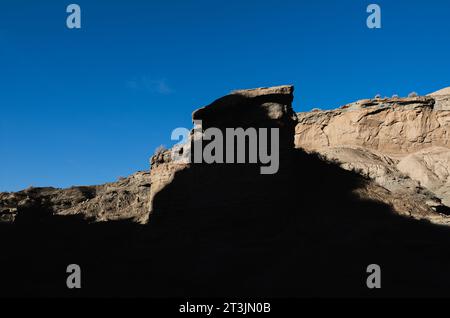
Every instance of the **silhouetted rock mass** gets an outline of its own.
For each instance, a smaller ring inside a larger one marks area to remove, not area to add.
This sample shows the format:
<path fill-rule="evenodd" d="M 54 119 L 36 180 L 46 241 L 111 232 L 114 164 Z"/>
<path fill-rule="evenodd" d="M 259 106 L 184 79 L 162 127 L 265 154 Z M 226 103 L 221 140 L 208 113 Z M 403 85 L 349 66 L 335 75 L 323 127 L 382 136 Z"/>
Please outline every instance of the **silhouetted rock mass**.
<path fill-rule="evenodd" d="M 296 117 L 292 108 L 293 94 L 294 89 L 293 86 L 278 86 L 280 87 L 262 88 L 235 91 L 230 94 L 215 101 L 211 104 L 207 106 L 194 111 L 192 116 L 193 120 L 201 120 L 203 124 L 203 129 L 214 127 L 223 129 L 237 127 L 247 128 L 251 127 L 256 128 L 280 128 L 281 147 L 292 148 L 293 144 L 293 134 L 296 121 Z"/>
<path fill-rule="evenodd" d="M 445 223 L 446 217 L 436 189 L 428 188 L 411 173 L 410 179 L 399 173 L 424 162 L 443 179 L 441 151 L 447 149 L 444 113 L 436 113 L 433 97 L 415 97 L 406 99 L 366 101 L 334 111 L 293 114 L 293 86 L 275 87 L 236 91 L 193 113 L 192 121 L 202 120 L 202 129 L 194 127 L 187 143 L 155 154 L 151 159 L 151 169 L 107 185 L 66 189 L 34 188 L 15 193 L 0 194 L 0 228 L 0 240 L 7 243 L 0 254 L 0 272 L 9 274 L 0 278 L 0 294 L 6 296 L 132 296 L 168 297 L 223 296 L 229 297 L 398 296 L 450 296 L 450 257 L 447 252 L 450 241 L 450 228 L 433 224 L 429 221 Z M 191 155 L 196 142 L 210 126 L 223 130 L 229 128 L 278 128 L 280 132 L 280 160 L 277 174 L 261 174 L 260 163 L 200 163 L 187 160 L 174 160 L 174 153 Z M 68 290 L 65 283 L 67 264 L 79 264 L 83 271 L 83 287 L 79 290 Z M 371 264 L 379 264 L 382 270 L 382 289 L 367 289 L 367 268 Z M 426 153 L 427 145 L 440 147 Z M 440 158 L 431 165 L 428 158 Z"/>
<path fill-rule="evenodd" d="M 195 129 L 191 132 L 191 138 L 182 148 L 185 153 L 190 151 L 193 157 L 194 138 L 202 138 L 203 131 L 211 127 L 220 129 L 224 137 L 223 143 L 227 145 L 226 128 L 241 128 L 245 130 L 249 128 L 277 128 L 279 132 L 279 149 L 282 159 L 286 151 L 291 151 L 294 147 L 294 134 L 296 122 L 296 116 L 292 108 L 294 86 L 280 86 L 275 87 L 236 91 L 215 101 L 209 105 L 194 111 L 191 117 L 194 123 L 201 121 L 201 130 L 196 136 Z M 153 208 L 153 197 L 172 182 L 176 173 L 194 166 L 189 162 L 194 162 L 193 158 L 187 163 L 171 161 L 173 149 L 155 155 L 151 160 L 151 175 L 152 185 L 150 199 L 151 212 Z M 177 204 L 184 205 L 184 201 L 169 197 L 167 204 Z M 223 152 L 227 152 L 226 145 Z M 218 169 L 216 164 L 213 169 Z M 250 170 L 249 165 L 245 169 Z M 205 141 L 203 147 L 207 146 Z"/>

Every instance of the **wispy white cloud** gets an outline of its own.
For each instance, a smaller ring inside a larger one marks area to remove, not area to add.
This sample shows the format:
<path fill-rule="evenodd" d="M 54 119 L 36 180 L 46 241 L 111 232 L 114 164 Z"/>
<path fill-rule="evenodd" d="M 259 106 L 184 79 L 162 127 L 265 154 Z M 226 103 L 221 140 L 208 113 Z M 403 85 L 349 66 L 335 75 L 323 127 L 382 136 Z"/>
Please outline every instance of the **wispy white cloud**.
<path fill-rule="evenodd" d="M 138 91 L 144 91 L 164 95 L 168 95 L 174 92 L 171 86 L 170 86 L 165 78 L 159 79 L 152 79 L 145 76 L 140 76 L 142 77 L 137 77 L 127 81 L 126 85 L 130 89 Z"/>

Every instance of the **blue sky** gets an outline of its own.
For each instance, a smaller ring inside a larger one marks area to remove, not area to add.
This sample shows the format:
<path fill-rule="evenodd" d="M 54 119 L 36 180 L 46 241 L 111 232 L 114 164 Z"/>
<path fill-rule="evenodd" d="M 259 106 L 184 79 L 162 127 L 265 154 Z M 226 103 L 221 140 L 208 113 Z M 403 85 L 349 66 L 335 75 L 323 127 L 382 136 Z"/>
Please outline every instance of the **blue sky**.
<path fill-rule="evenodd" d="M 450 2 L 446 0 L 399 0 L 379 1 L 341 0 L 290 1 L 278 0 L 174 1 L 102 0 L 42 1 L 2 0 L 0 8 L 0 191 L 13 191 L 32 186 L 49 186 L 62 187 L 103 183 L 149 167 L 148 159 L 159 144 L 171 145 L 170 134 L 175 127 L 191 127 L 190 116 L 192 111 L 235 89 L 294 83 L 296 87 L 294 107 L 299 112 L 315 107 L 334 108 L 357 99 L 381 95 L 406 95 L 413 90 L 425 94 L 450 85 Z M 82 30 L 71 30 L 66 27 L 66 5 L 78 3 L 82 11 Z M 366 7 L 371 3 L 380 4 L 382 11 L 382 29 L 371 30 L 366 27 Z"/>

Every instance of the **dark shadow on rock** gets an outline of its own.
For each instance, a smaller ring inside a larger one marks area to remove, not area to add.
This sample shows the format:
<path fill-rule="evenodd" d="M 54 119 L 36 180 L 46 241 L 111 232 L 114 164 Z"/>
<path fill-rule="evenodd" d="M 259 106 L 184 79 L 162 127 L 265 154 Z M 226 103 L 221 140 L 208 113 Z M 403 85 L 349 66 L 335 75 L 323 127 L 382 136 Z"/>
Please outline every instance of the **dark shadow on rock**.
<path fill-rule="evenodd" d="M 274 175 L 260 175 L 258 169 L 235 165 L 194 165 L 189 169 L 178 172 L 173 182 L 156 196 L 149 231 L 160 238 L 158 246 L 165 248 L 158 250 L 157 272 L 168 274 L 158 289 L 163 295 L 228 296 L 377 296 L 411 296 L 448 295 L 450 258 L 446 254 L 450 241 L 450 229 L 396 216 L 387 205 L 376 202 L 359 199 L 352 191 L 367 182 L 359 176 L 298 150 L 294 150 L 282 161 L 279 173 Z M 374 291 L 366 288 L 366 269 L 369 264 L 379 264 L 382 269 L 382 289 Z"/>
<path fill-rule="evenodd" d="M 450 259 L 446 254 L 450 241 L 450 229 L 398 216 L 385 204 L 361 199 L 353 192 L 368 182 L 358 175 L 344 170 L 334 164 L 325 162 L 315 155 L 293 149 L 295 121 L 292 117 L 292 94 L 268 94 L 255 97 L 251 90 L 240 94 L 226 96 L 193 113 L 193 120 L 202 120 L 203 128 L 216 127 L 223 131 L 227 128 L 260 128 L 275 127 L 280 129 L 280 169 L 275 175 L 261 175 L 258 165 L 219 164 L 215 165 L 194 164 L 188 169 L 178 171 L 173 181 L 155 196 L 148 231 L 158 248 L 152 253 L 158 260 L 152 268 L 159 276 L 153 281 L 160 295 L 195 296 L 280 296 L 284 297 L 339 296 L 408 296 L 449 295 L 450 276 L 447 272 Z M 366 285 L 367 267 L 371 264 L 379 264 L 382 270 L 382 290 L 369 290 Z"/>
<path fill-rule="evenodd" d="M 47 203 L 37 201 L 25 211 L 19 211 L 16 225 L 0 225 L 0 296 L 143 296 L 156 297 L 179 296 L 228 296 L 304 297 L 323 296 L 450 296 L 450 229 L 398 216 L 387 206 L 378 202 L 362 200 L 353 191 L 368 182 L 358 175 L 323 161 L 318 157 L 293 148 L 294 124 L 290 107 L 291 97 L 267 96 L 249 99 L 234 94 L 194 113 L 194 119 L 202 119 L 205 127 L 280 127 L 281 148 L 280 169 L 275 175 L 261 175 L 259 165 L 230 164 L 203 165 L 196 164 L 177 173 L 173 181 L 155 196 L 149 224 L 144 226 L 125 221 L 120 222 L 90 223 L 72 216 L 53 216 Z M 66 286 L 66 266 L 77 263 L 82 268 L 82 289 L 70 291 Z M 369 290 L 366 286 L 368 264 L 379 264 L 382 270 L 380 290 Z M 238 117 L 229 108 L 240 110 Z"/>
<path fill-rule="evenodd" d="M 178 173 L 174 182 L 155 197 L 155 210 L 148 225 L 142 226 L 127 222 L 111 222 L 92 224 L 74 217 L 67 216 L 42 218 L 37 222 L 20 222 L 15 225 L 0 225 L 0 237 L 2 244 L 0 290 L 0 296 L 145 296 L 154 297 L 177 296 L 283 296 L 295 297 L 330 296 L 448 296 L 450 258 L 447 252 L 450 245 L 450 229 L 404 218 L 393 214 L 389 207 L 376 202 L 360 200 L 351 192 L 365 182 L 359 176 L 295 149 L 288 157 L 284 157 L 277 175 L 259 175 L 259 168 L 242 165 L 197 165 Z M 82 290 L 69 290 L 66 286 L 66 266 L 75 263 L 82 267 Z M 366 289 L 366 266 L 375 263 L 382 267 L 382 290 Z"/>

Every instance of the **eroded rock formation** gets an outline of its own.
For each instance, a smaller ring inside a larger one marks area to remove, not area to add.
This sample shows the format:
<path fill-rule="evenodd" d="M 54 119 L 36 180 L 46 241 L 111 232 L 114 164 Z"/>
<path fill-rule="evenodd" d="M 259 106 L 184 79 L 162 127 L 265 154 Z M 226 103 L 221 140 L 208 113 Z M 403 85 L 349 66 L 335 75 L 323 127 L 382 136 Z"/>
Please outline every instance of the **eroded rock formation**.
<path fill-rule="evenodd" d="M 448 87 L 435 92 L 428 95 L 431 97 L 435 100 L 435 107 L 433 107 L 437 110 L 450 110 L 450 87 Z"/>
<path fill-rule="evenodd" d="M 294 148 L 293 138 L 296 121 L 296 117 L 292 108 L 293 94 L 294 89 L 293 86 L 277 86 L 279 87 L 261 88 L 235 91 L 230 94 L 219 99 L 208 105 L 193 112 L 192 117 L 192 121 L 201 121 L 203 130 L 213 127 L 221 129 L 224 133 L 226 128 L 240 127 L 244 129 L 261 127 L 268 128 L 278 128 L 280 132 L 280 150 L 281 152 Z M 185 145 L 157 154 L 151 158 L 151 176 L 152 184 L 150 198 L 150 211 L 153 211 L 153 200 L 155 196 L 159 192 L 172 182 L 177 172 L 192 167 L 189 163 L 182 161 L 173 162 L 172 158 L 174 152 L 180 152 L 189 153 L 191 149 L 191 144 L 194 138 L 201 138 L 201 132 L 197 137 L 192 130 L 190 140 Z"/>
<path fill-rule="evenodd" d="M 193 112 L 193 122 L 201 120 L 203 129 L 214 127 L 221 129 L 236 127 L 248 128 L 253 127 L 279 128 L 281 153 L 289 152 L 294 146 L 322 154 L 326 160 L 337 161 L 344 169 L 356 171 L 375 181 L 355 190 L 363 198 L 374 199 L 390 205 L 399 214 L 429 219 L 443 224 L 450 221 L 441 214 L 449 212 L 444 208 L 450 204 L 449 168 L 450 146 L 449 135 L 450 115 L 442 101 L 449 96 L 447 90 L 442 90 L 425 97 L 419 97 L 361 100 L 330 111 L 317 111 L 295 114 L 292 109 L 293 91 L 292 85 L 236 91 L 215 101 L 211 104 Z M 74 187 L 69 189 L 33 188 L 15 193 L 0 193 L 0 220 L 5 223 L 30 217 L 35 218 L 56 215 L 78 215 L 92 222 L 129 219 L 145 224 L 154 209 L 155 197 L 172 183 L 179 172 L 193 169 L 188 160 L 173 162 L 174 153 L 189 155 L 193 138 L 201 138 L 193 133 L 187 143 L 155 154 L 151 159 L 151 171 L 141 172 L 113 183 L 98 186 Z M 183 200 L 166 195 L 165 209 L 184 205 Z"/>
<path fill-rule="evenodd" d="M 279 173 L 260 175 L 259 164 L 202 164 L 174 161 L 173 152 L 189 153 L 190 143 L 157 153 L 151 160 L 151 172 L 142 172 L 114 183 L 92 187 L 77 187 L 69 189 L 35 188 L 0 195 L 1 218 L 16 222 L 0 223 L 0 241 L 7 242 L 0 253 L 0 271 L 7 274 L 2 277 L 0 295 L 13 296 L 36 296 L 227 297 L 272 297 L 443 296 L 448 295 L 450 259 L 447 252 L 450 241 L 450 228 L 432 224 L 426 220 L 445 224 L 446 218 L 437 212 L 440 204 L 436 189 L 422 186 L 427 182 L 436 183 L 434 177 L 445 178 L 446 147 L 442 145 L 432 151 L 413 140 L 407 148 L 386 146 L 391 152 L 384 154 L 381 141 L 374 143 L 371 138 L 356 145 L 327 145 L 319 149 L 322 155 L 294 148 L 295 128 L 315 137 L 315 116 L 325 116 L 320 112 L 307 115 L 309 126 L 302 128 L 293 115 L 292 107 L 293 89 L 289 86 L 242 91 L 229 95 L 194 113 L 193 118 L 203 120 L 203 127 L 278 127 L 282 138 Z M 75 291 L 68 289 L 65 283 L 67 265 L 75 262 L 83 267 L 83 288 Z M 374 263 L 383 265 L 383 288 L 379 290 L 366 289 L 366 265 Z M 398 118 L 415 120 L 424 109 L 432 109 L 429 97 L 407 101 L 412 113 Z M 392 111 L 391 107 L 370 109 L 370 116 Z M 413 176 L 423 162 L 432 171 Z M 425 133 L 428 137 L 443 134 L 441 127 L 436 127 L 435 132 Z M 398 138 L 408 140 L 410 136 L 400 130 Z M 366 170 L 365 178 L 352 170 Z M 330 157 L 342 158 L 338 165 Z M 311 151 L 314 140 L 307 140 Z M 420 119 L 421 127 L 429 121 Z M 363 115 L 361 121 L 371 124 Z M 356 109 L 350 118 L 361 110 Z"/>
<path fill-rule="evenodd" d="M 146 219 L 148 212 L 148 203 L 150 183 L 150 172 L 138 172 L 128 177 L 119 179 L 119 181 L 102 185 L 74 187 L 67 189 L 45 188 L 31 188 L 15 193 L 0 193 L 0 222 L 29 221 L 43 219 L 54 216 L 61 216 L 78 215 L 87 220 L 96 222 L 129 219 L 141 222 Z"/>
<path fill-rule="evenodd" d="M 346 105 L 336 110 L 299 113 L 295 141 L 297 147 L 320 153 L 330 160 L 337 160 L 343 168 L 356 171 L 374 180 L 380 185 L 394 194 L 405 195 L 425 203 L 434 210 L 447 213 L 450 201 L 449 190 L 450 180 L 449 176 L 450 138 L 450 111 L 446 109 L 445 101 L 448 91 L 444 89 L 425 97 L 397 98 L 363 100 Z M 448 223 L 447 218 L 442 218 L 439 222 Z"/>

